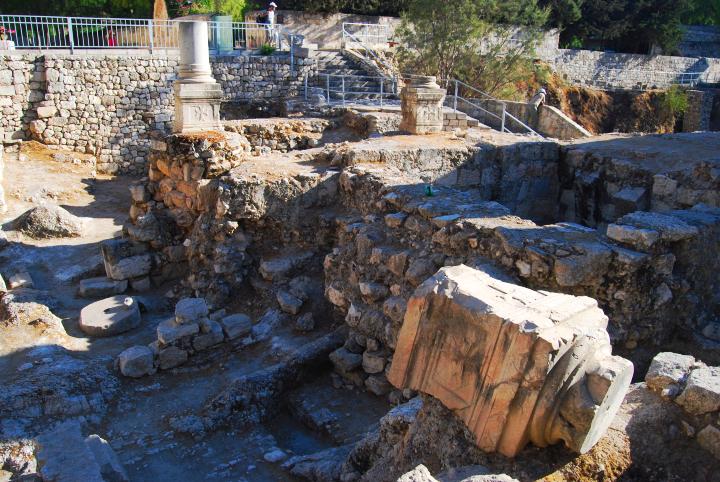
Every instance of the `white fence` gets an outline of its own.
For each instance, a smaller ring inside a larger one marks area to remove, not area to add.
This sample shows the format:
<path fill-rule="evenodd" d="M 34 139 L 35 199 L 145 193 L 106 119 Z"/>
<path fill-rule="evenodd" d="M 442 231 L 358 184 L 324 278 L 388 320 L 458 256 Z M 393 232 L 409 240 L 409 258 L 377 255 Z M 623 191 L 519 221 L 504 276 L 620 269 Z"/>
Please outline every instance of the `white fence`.
<path fill-rule="evenodd" d="M 16 15 L 0 15 L 0 26 L 4 28 L 6 42 L 0 48 L 52 50 L 53 49 L 69 49 L 72 53 L 77 49 L 146 49 L 152 51 L 156 49 L 175 49 L 179 48 L 178 23 L 185 20 L 169 20 L 69 17 Z M 293 51 L 292 47 L 302 43 L 302 38 L 289 32 L 281 25 L 268 25 L 255 23 L 216 21 L 208 21 L 210 50 L 215 53 L 228 53 L 240 49 L 258 49 L 265 45 L 281 50 L 289 50 L 292 56 Z"/>

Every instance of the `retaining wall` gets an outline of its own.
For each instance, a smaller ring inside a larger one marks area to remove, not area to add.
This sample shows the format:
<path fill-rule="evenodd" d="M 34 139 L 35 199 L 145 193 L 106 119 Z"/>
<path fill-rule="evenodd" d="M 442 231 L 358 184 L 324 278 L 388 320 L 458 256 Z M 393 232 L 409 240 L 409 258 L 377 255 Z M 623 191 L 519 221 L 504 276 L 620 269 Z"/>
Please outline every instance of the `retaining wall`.
<path fill-rule="evenodd" d="M 16 139 L 35 139 L 44 143 L 95 154 L 98 158 L 98 169 L 104 172 L 145 173 L 146 158 L 150 147 L 150 131 L 170 131 L 174 110 L 172 83 L 177 76 L 178 55 L 172 52 L 161 55 L 119 55 L 104 53 L 65 55 L 20 54 L 0 56 L 0 129 L 5 132 L 5 141 Z M 296 95 L 304 76 L 313 66 L 308 59 L 296 59 L 296 69 L 292 71 L 288 55 L 262 56 L 241 55 L 211 58 L 213 74 L 223 88 L 225 100 L 250 103 Z"/>

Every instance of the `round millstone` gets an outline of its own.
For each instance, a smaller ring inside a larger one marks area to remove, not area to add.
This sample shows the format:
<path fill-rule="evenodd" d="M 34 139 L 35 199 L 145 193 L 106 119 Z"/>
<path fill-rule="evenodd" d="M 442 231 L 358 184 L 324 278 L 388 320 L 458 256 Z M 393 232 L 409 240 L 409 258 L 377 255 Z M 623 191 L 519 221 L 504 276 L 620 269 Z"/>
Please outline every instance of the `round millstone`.
<path fill-rule="evenodd" d="M 117 335 L 130 330 L 138 326 L 141 322 L 141 317 L 138 303 L 131 298 L 121 295 L 103 299 L 86 306 L 81 310 L 79 326 L 81 330 L 89 336 L 98 337 L 105 337 Z"/>

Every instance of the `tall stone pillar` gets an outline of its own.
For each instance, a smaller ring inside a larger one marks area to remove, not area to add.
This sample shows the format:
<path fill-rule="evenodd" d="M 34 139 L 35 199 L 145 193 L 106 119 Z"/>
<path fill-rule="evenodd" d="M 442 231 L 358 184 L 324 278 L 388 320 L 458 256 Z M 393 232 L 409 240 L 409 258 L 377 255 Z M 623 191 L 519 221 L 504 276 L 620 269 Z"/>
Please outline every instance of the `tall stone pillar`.
<path fill-rule="evenodd" d="M 434 76 L 416 76 L 401 90 L 401 98 L 402 118 L 400 126 L 400 130 L 414 134 L 423 134 L 438 133 L 443 130 L 443 103 L 445 96 L 445 90 L 438 85 Z"/>
<path fill-rule="evenodd" d="M 209 58 L 208 35 L 207 21 L 180 21 L 179 26 L 179 39 L 181 52 L 179 72 L 178 78 L 174 84 L 175 102 L 175 116 L 173 128 L 173 133 L 185 133 L 212 130 L 222 130 L 219 112 L 222 95 L 222 89 L 212 76 Z"/>

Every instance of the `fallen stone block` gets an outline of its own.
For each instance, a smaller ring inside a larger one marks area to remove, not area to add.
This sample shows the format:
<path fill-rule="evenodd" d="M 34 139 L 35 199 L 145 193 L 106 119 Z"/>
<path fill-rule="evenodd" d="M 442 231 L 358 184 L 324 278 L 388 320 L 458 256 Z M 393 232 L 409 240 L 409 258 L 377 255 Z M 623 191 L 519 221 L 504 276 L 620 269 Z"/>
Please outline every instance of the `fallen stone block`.
<path fill-rule="evenodd" d="M 392 389 L 392 385 L 388 381 L 384 374 L 374 374 L 367 377 L 364 382 L 365 385 L 368 390 L 376 395 L 380 396 L 388 394 Z"/>
<path fill-rule="evenodd" d="M 98 277 L 81 280 L 79 284 L 79 294 L 81 297 L 90 298 L 109 297 L 123 293 L 127 290 L 128 284 L 127 280 L 115 280 L 105 277 Z"/>
<path fill-rule="evenodd" d="M 147 247 L 141 244 L 134 244 L 127 240 L 123 239 L 112 239 L 101 243 L 101 252 L 107 277 L 116 280 L 123 280 L 144 277 L 150 273 L 152 266 L 152 259 L 151 255 L 147 253 Z"/>
<path fill-rule="evenodd" d="M 259 271 L 262 277 L 268 281 L 275 281 L 288 278 L 292 275 L 294 271 L 311 258 L 313 254 L 312 252 L 304 252 L 276 258 L 262 260 L 260 264 Z"/>
<path fill-rule="evenodd" d="M 197 322 L 202 318 L 207 317 L 209 310 L 204 298 L 185 298 L 178 301 L 175 308 L 175 319 L 178 324 Z"/>
<path fill-rule="evenodd" d="M 133 290 L 137 292 L 145 292 L 151 290 L 151 284 L 150 277 L 146 276 L 145 277 L 137 278 L 130 281 L 130 285 Z"/>
<path fill-rule="evenodd" d="M 279 290 L 276 297 L 281 309 L 285 312 L 294 315 L 298 314 L 302 308 L 303 302 L 302 300 L 294 296 L 288 292 L 283 290 Z"/>
<path fill-rule="evenodd" d="M 164 370 L 174 368 L 185 363 L 188 359 L 188 352 L 175 346 L 170 346 L 159 351 L 159 367 Z"/>
<path fill-rule="evenodd" d="M 720 367 L 704 367 L 693 370 L 688 377 L 685 388 L 675 401 L 686 409 L 686 411 L 694 415 L 699 415 L 720 410 Z"/>
<path fill-rule="evenodd" d="M 193 340 L 193 348 L 198 351 L 204 350 L 220 343 L 224 341 L 223 328 L 218 322 L 207 319 L 200 323 L 201 334 L 197 335 Z"/>
<path fill-rule="evenodd" d="M 373 352 L 368 350 L 364 352 L 362 364 L 363 370 L 367 373 L 373 374 L 380 373 L 384 370 L 385 366 L 386 360 L 382 352 Z"/>
<path fill-rule="evenodd" d="M 174 319 L 168 319 L 158 324 L 157 329 L 157 335 L 158 339 L 162 345 L 169 345 L 181 339 L 195 335 L 199 332 L 199 323 L 193 323 L 178 325 Z"/>
<path fill-rule="evenodd" d="M 153 369 L 153 352 L 148 346 L 133 346 L 123 351 L 118 357 L 118 365 L 122 375 L 134 378 L 138 378 L 152 373 Z"/>
<path fill-rule="evenodd" d="M 228 339 L 233 339 L 247 335 L 251 332 L 252 324 L 250 317 L 244 314 L 234 314 L 222 318 L 220 322 Z"/>
<path fill-rule="evenodd" d="M 117 456 L 107 441 L 97 435 L 94 434 L 89 436 L 85 440 L 85 445 L 90 449 L 94 456 L 95 461 L 100 467 L 101 474 L 106 481 L 119 482 L 129 482 L 129 478 L 124 468 L 118 459 Z"/>
<path fill-rule="evenodd" d="M 662 393 L 665 390 L 674 386 L 678 386 L 690 372 L 695 363 L 694 357 L 687 355 L 683 355 L 670 352 L 661 352 L 653 358 L 645 378 L 648 388 L 658 393 Z"/>
<path fill-rule="evenodd" d="M 138 303 L 131 297 L 127 297 L 119 295 L 98 301 L 86 306 L 81 310 L 79 324 L 80 329 L 89 336 L 104 337 L 117 335 L 133 329 L 140 325 L 141 321 L 141 316 Z"/>
<path fill-rule="evenodd" d="M 476 442 L 483 451 L 515 456 L 529 441 L 541 448 L 562 441 L 573 450 L 584 454 L 602 437 L 621 404 L 632 378 L 633 366 L 629 361 L 612 355 L 609 336 L 606 330 L 608 319 L 591 298 L 535 291 L 496 279 L 484 272 L 461 265 L 443 268 L 417 288 L 409 302 L 388 377 L 396 388 L 420 390 L 437 398 L 460 417 L 475 436 Z"/>
<path fill-rule="evenodd" d="M 349 372 L 361 366 L 363 358 L 362 355 L 349 352 L 345 347 L 341 347 L 330 354 L 330 359 L 337 369 L 342 372 Z"/>
<path fill-rule="evenodd" d="M 26 235 L 36 239 L 51 238 L 76 237 L 81 235 L 84 228 L 82 219 L 73 215 L 66 210 L 56 205 L 42 205 L 31 209 L 20 216 L 15 223 L 15 228 Z"/>

